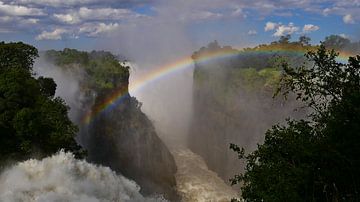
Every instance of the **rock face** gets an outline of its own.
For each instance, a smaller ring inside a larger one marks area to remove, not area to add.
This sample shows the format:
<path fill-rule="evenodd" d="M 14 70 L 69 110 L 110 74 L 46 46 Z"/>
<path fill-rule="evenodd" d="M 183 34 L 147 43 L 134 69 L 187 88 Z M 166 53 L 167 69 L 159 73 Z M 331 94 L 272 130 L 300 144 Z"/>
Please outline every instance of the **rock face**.
<path fill-rule="evenodd" d="M 134 98 L 127 95 L 119 105 L 114 109 L 106 113 L 100 114 L 89 124 L 89 136 L 87 148 L 89 152 L 89 161 L 108 166 L 114 170 L 135 181 L 140 185 L 142 194 L 147 195 L 161 194 L 167 199 L 174 201 L 179 201 L 175 188 L 176 182 L 174 176 L 177 170 L 173 157 L 165 145 L 157 135 L 152 123 L 140 109 L 138 101 Z"/>
<path fill-rule="evenodd" d="M 293 109 L 296 108 L 297 103 L 291 100 L 284 103 L 281 98 L 274 99 L 272 98 L 276 84 L 279 78 L 280 72 L 272 67 L 270 54 L 242 53 L 238 52 L 229 57 L 216 59 L 209 62 L 201 62 L 202 54 L 207 55 L 216 55 L 216 52 L 222 53 L 229 50 L 229 47 L 221 47 L 215 42 L 193 54 L 193 58 L 195 62 L 194 76 L 193 97 L 194 116 L 193 118 L 188 141 L 191 150 L 203 157 L 209 168 L 218 173 L 221 178 L 226 182 L 236 174 L 239 174 L 243 168 L 242 162 L 238 160 L 237 155 L 229 147 L 230 143 L 234 143 L 245 148 L 247 152 L 255 149 L 257 144 L 262 142 L 266 132 L 272 125 L 283 121 L 288 117 L 296 117 L 301 115 L 301 112 L 294 113 Z"/>
<path fill-rule="evenodd" d="M 108 52 L 101 51 L 83 52 L 72 49 L 64 49 L 64 51 L 47 51 L 44 55 L 51 63 L 57 65 L 52 68 L 58 68 L 65 72 L 67 78 L 71 77 L 76 79 L 79 91 L 75 93 L 75 97 L 82 97 L 71 107 L 76 110 L 75 122 L 80 126 L 80 131 L 78 136 L 78 140 L 88 153 L 88 160 L 94 163 L 107 166 L 113 170 L 136 182 L 141 188 L 140 192 L 145 195 L 162 195 L 167 199 L 178 202 L 179 198 L 175 190 L 176 182 L 175 180 L 176 166 L 174 159 L 166 146 L 158 136 L 151 122 L 144 113 L 140 110 L 141 105 L 137 100 L 128 94 L 129 68 L 119 62 L 115 56 Z M 122 95 L 120 101 L 104 111 L 106 112 L 99 113 L 99 106 L 101 106 L 115 93 L 119 93 L 119 88 Z M 91 120 L 88 124 L 84 124 L 81 120 L 88 113 L 92 114 Z M 63 89 L 65 93 L 70 89 Z M 72 93 L 69 97 L 74 96 Z"/>

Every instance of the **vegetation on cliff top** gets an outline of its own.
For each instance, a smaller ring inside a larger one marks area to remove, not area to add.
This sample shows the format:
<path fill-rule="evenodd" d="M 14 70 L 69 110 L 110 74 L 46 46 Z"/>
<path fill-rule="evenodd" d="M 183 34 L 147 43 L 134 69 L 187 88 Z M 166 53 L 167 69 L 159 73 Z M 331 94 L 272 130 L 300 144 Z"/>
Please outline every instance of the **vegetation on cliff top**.
<path fill-rule="evenodd" d="M 51 61 L 56 65 L 65 68 L 73 68 L 77 65 L 84 69 L 86 73 L 87 78 L 85 82 L 86 87 L 90 89 L 94 89 L 97 91 L 110 90 L 114 88 L 119 87 L 118 85 L 122 85 L 127 89 L 129 75 L 129 71 L 128 67 L 121 64 L 119 62 L 115 56 L 109 52 L 103 51 L 93 51 L 89 53 L 72 49 L 65 48 L 63 51 L 59 51 L 51 50 L 45 52 L 45 57 Z"/>
<path fill-rule="evenodd" d="M 70 121 L 67 115 L 68 108 L 60 97 L 54 97 L 55 93 L 56 85 L 52 79 L 41 77 L 34 79 L 32 70 L 34 59 L 39 56 L 37 49 L 29 45 L 20 42 L 16 43 L 7 43 L 1 42 L 0 45 L 0 163 L 10 160 L 23 160 L 32 157 L 39 157 L 39 158 L 53 154 L 62 148 L 68 151 L 71 151 L 78 156 L 82 155 L 83 151 L 74 138 L 78 128 Z"/>

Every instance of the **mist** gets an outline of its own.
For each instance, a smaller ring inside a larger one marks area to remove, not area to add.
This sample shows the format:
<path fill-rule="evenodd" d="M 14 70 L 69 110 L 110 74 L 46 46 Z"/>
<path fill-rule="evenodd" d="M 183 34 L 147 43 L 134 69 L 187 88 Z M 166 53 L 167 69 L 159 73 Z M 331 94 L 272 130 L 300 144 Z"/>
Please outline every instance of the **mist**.
<path fill-rule="evenodd" d="M 83 160 L 78 160 L 70 153 L 66 153 L 62 151 L 50 157 L 39 160 L 32 159 L 19 163 L 4 171 L 0 176 L 0 200 L 4 202 L 23 201 L 35 201 L 39 202 L 54 201 L 83 202 L 114 202 L 127 201 L 131 202 L 154 201 L 166 201 L 160 197 L 146 198 L 139 193 L 140 188 L 135 182 L 115 173 L 107 167 L 99 166 L 88 163 Z"/>
<path fill-rule="evenodd" d="M 190 58 L 194 51 L 198 49 L 200 42 L 189 36 L 188 32 L 189 18 L 192 14 L 187 4 L 183 5 L 174 2 L 169 5 L 161 5 L 157 7 L 159 14 L 151 19 L 142 19 L 129 23 L 129 26 L 123 27 L 109 40 L 101 40 L 98 42 L 99 48 L 113 51 L 128 58 L 130 62 L 129 94 L 138 99 L 142 104 L 141 110 L 148 116 L 154 125 L 159 136 L 166 144 L 170 150 L 176 162 L 178 170 L 176 175 L 177 189 L 184 201 L 204 201 L 213 200 L 226 201 L 237 195 L 235 191 L 227 183 L 228 179 L 221 179 L 216 172 L 214 172 L 207 167 L 207 163 L 202 160 L 203 157 L 194 153 L 189 149 L 188 142 L 193 140 L 192 134 L 190 130 L 193 120 L 193 77 L 194 65 L 190 65 L 186 68 L 172 74 L 162 75 L 148 83 L 143 87 L 139 89 L 134 88 L 134 84 L 141 83 L 143 76 L 153 72 L 165 65 L 174 63 L 179 60 L 185 58 Z M 179 18 L 176 17 L 179 13 L 186 14 Z"/>
<path fill-rule="evenodd" d="M 57 86 L 55 94 L 56 97 L 61 97 L 66 103 L 70 107 L 69 114 L 70 119 L 77 124 L 80 124 L 81 117 L 82 113 L 86 107 L 84 104 L 85 98 L 84 92 L 81 90 L 80 83 L 84 78 L 85 72 L 79 67 L 77 68 L 73 66 L 67 69 L 56 66 L 53 61 L 47 60 L 43 54 L 40 54 L 40 57 L 36 59 L 33 70 L 36 73 L 35 78 L 40 76 L 53 78 Z"/>
<path fill-rule="evenodd" d="M 142 76 L 147 74 L 165 65 L 190 56 L 195 48 L 194 42 L 190 38 L 187 33 L 187 23 L 174 18 L 173 13 L 166 9 L 159 6 L 160 14 L 150 19 L 140 19 L 131 23 L 127 26 L 121 29 L 113 36 L 111 40 L 100 40 L 99 47 L 105 49 L 109 49 L 119 53 L 129 59 L 136 67 L 131 69 L 129 91 L 131 95 L 136 97 L 142 104 L 142 111 L 146 113 L 153 122 L 160 136 L 166 143 L 174 145 L 173 143 L 185 145 L 187 132 L 192 112 L 192 75 L 193 67 L 189 66 L 186 70 L 175 73 L 177 74 L 164 75 L 139 90 L 134 91 L 132 84 L 141 81 Z"/>

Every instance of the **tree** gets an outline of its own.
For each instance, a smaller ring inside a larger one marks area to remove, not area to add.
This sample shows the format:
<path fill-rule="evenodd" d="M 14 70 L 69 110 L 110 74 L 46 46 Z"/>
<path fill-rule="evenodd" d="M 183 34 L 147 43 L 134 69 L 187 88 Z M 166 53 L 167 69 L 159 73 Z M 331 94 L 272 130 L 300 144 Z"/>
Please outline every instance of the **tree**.
<path fill-rule="evenodd" d="M 40 87 L 40 91 L 45 95 L 49 97 L 53 97 L 55 94 L 56 88 L 57 86 L 53 79 L 44 77 L 43 78 L 42 76 L 37 79 L 39 83 Z"/>
<path fill-rule="evenodd" d="M 278 42 L 281 44 L 285 44 L 289 43 L 290 39 L 291 39 L 291 35 L 287 34 L 289 35 L 283 36 L 281 36 Z"/>
<path fill-rule="evenodd" d="M 23 160 L 32 157 L 43 157 L 54 153 L 63 148 L 63 149 L 74 152 L 79 157 L 83 154 L 83 150 L 76 142 L 74 138 L 78 128 L 70 121 L 67 115 L 68 108 L 60 97 L 54 97 L 56 86 L 55 82 L 50 78 L 41 77 L 37 79 L 32 76 L 32 67 L 37 51 L 34 47 L 21 43 L 11 43 L 5 44 L 3 41 L 0 45 L 0 62 L 1 66 L 0 73 L 0 160 L 1 164 L 8 160 Z M 4 50 L 8 51 L 5 54 Z"/>
<path fill-rule="evenodd" d="M 360 166 L 360 56 L 350 57 L 347 65 L 336 61 L 337 54 L 334 50 L 330 51 L 326 50 L 325 46 L 321 45 L 318 50 L 309 52 L 305 55 L 313 65 L 302 66 L 295 68 L 290 67 L 287 63 L 283 64 L 284 74 L 281 80 L 281 87 L 278 92 L 286 96 L 290 93 L 296 93 L 297 99 L 313 110 L 305 120 L 287 120 L 287 126 L 276 125 L 265 134 L 265 141 L 252 153 L 245 155 L 245 151 L 232 143 L 230 148 L 239 154 L 239 158 L 244 159 L 246 163 L 245 172 L 230 179 L 233 184 L 242 182 L 242 196 L 247 201 L 360 201 L 359 189 L 360 183 L 360 174 L 358 170 Z"/>
<path fill-rule="evenodd" d="M 340 50 L 344 48 L 349 45 L 351 43 L 349 39 L 343 37 L 338 35 L 331 35 L 327 37 L 326 37 L 324 42 L 323 43 L 325 47 L 331 49 Z"/>
<path fill-rule="evenodd" d="M 303 35 L 299 37 L 299 43 L 303 45 L 304 46 L 309 46 L 310 44 L 311 38 L 304 35 Z"/>
<path fill-rule="evenodd" d="M 25 68 L 29 70 L 32 68 L 34 61 L 35 58 L 38 57 L 38 52 L 36 48 L 21 42 L 14 43 L 10 43 L 0 42 L 0 70 L 4 69 L 5 68 L 16 67 Z"/>

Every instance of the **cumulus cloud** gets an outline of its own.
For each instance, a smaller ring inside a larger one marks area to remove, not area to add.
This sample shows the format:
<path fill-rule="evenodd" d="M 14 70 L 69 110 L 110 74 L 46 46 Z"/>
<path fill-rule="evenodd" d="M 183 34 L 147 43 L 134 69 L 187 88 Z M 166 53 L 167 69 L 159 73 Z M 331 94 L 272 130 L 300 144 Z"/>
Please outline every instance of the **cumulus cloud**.
<path fill-rule="evenodd" d="M 278 37 L 283 36 L 288 34 L 292 34 L 298 31 L 299 31 L 300 28 L 294 25 L 295 24 L 290 22 L 288 25 L 284 25 L 281 23 L 267 22 L 264 29 L 266 31 L 270 31 L 275 30 L 273 36 Z"/>
<path fill-rule="evenodd" d="M 17 0 L 14 2 L 21 4 L 33 4 L 51 6 L 64 6 L 64 5 L 68 6 L 73 5 L 71 6 L 82 4 L 87 4 L 96 2 L 96 0 Z"/>
<path fill-rule="evenodd" d="M 232 12 L 231 16 L 235 17 L 239 17 L 246 18 L 247 16 L 244 12 L 242 8 L 238 8 L 236 9 Z"/>
<path fill-rule="evenodd" d="M 100 22 L 94 22 L 90 23 L 86 23 L 82 24 L 77 28 L 67 29 L 59 27 L 51 31 L 44 31 L 36 37 L 36 40 L 60 40 L 64 38 L 65 35 L 68 38 L 76 39 L 79 38 L 79 35 L 83 34 L 89 37 L 94 37 L 103 36 L 107 34 L 109 34 L 119 29 L 120 28 L 120 24 L 116 23 L 108 23 L 108 24 Z"/>
<path fill-rule="evenodd" d="M 0 33 L 9 33 L 13 32 L 13 30 L 5 28 L 0 28 Z"/>
<path fill-rule="evenodd" d="M 68 31 L 64 29 L 60 28 L 58 28 L 51 31 L 44 31 L 36 37 L 36 40 L 60 40 L 62 39 L 62 35 L 66 33 L 68 33 Z"/>
<path fill-rule="evenodd" d="M 79 30 L 79 33 L 82 34 L 86 34 L 87 36 L 94 37 L 98 36 L 102 34 L 108 34 L 118 29 L 119 28 L 119 24 L 117 23 L 111 23 L 107 24 L 103 23 L 89 23 L 82 25 Z"/>
<path fill-rule="evenodd" d="M 292 16 L 289 8 L 302 10 L 306 12 L 321 13 L 325 15 L 338 15 L 342 17 L 345 23 L 355 23 L 359 17 L 357 10 L 360 1 L 356 0 L 341 1 L 339 0 L 301 0 L 297 1 L 289 0 L 279 0 L 275 1 L 263 0 L 249 1 L 227 0 L 208 0 L 186 1 L 146 0 L 65 0 L 0 0 L 0 13 L 4 16 L 16 16 L 33 19 L 27 22 L 40 18 L 35 22 L 39 25 L 32 27 L 31 31 L 40 33 L 55 26 L 73 30 L 77 30 L 85 24 L 91 23 L 116 24 L 122 25 L 136 24 L 139 18 L 152 18 L 156 16 L 168 15 L 168 20 L 188 24 L 221 19 L 224 20 L 253 17 L 252 11 L 256 12 L 256 17 L 263 19 L 268 15 Z M 277 30 L 276 35 L 286 32 L 293 33 L 296 27 L 272 22 L 268 22 L 264 29 L 267 31 Z M 140 5 L 144 8 L 146 12 L 133 9 Z M 9 28 L 21 30 L 14 26 Z M 45 19 L 47 15 L 51 17 Z"/>
<path fill-rule="evenodd" d="M 275 29 L 278 25 L 277 23 L 269 22 L 267 22 L 264 29 L 266 31 L 270 31 Z"/>
<path fill-rule="evenodd" d="M 257 35 L 257 31 L 255 30 L 249 30 L 248 33 L 248 35 L 253 36 L 253 35 Z"/>
<path fill-rule="evenodd" d="M 40 16 L 45 15 L 45 14 L 42 9 L 37 8 L 33 8 L 19 5 L 5 4 L 4 2 L 0 1 L 0 12 L 7 15 L 14 16 Z"/>
<path fill-rule="evenodd" d="M 20 24 L 18 23 L 23 24 L 37 24 L 39 21 L 39 19 L 35 18 L 25 18 L 14 16 L 0 16 L 0 23 L 15 23 Z"/>
<path fill-rule="evenodd" d="M 128 5 L 133 4 L 135 5 L 148 2 L 148 0 L 101 0 L 103 1 L 95 0 L 7 0 L 12 2 L 13 3 L 25 5 L 29 5 L 29 4 L 41 6 L 62 7 L 78 6 L 87 5 L 92 5 L 107 4 L 105 5 L 114 4 L 126 4 Z"/>
<path fill-rule="evenodd" d="M 349 39 L 350 37 L 346 34 L 343 33 L 338 35 L 342 37 L 342 38 Z"/>
<path fill-rule="evenodd" d="M 334 1 L 330 1 L 326 8 L 323 9 L 322 12 L 324 16 L 334 15 L 341 16 L 343 20 L 343 22 L 347 24 L 351 24 L 356 23 L 356 20 L 360 18 L 359 8 L 360 6 L 360 1 L 358 0 L 332 0 Z"/>
<path fill-rule="evenodd" d="M 201 20 L 214 19 L 218 19 L 224 16 L 220 13 L 213 12 L 207 11 L 198 11 L 200 12 L 196 12 L 189 15 L 181 19 L 186 20 Z"/>
<path fill-rule="evenodd" d="M 62 14 L 53 14 L 54 18 L 61 22 L 69 24 L 74 24 L 79 23 L 85 21 L 94 20 L 98 21 L 107 20 L 122 20 L 126 19 L 140 17 L 144 15 L 142 15 L 131 11 L 131 10 L 127 9 L 103 8 L 92 8 L 82 7 L 77 10 L 73 10 L 68 13 Z"/>
<path fill-rule="evenodd" d="M 355 22 L 355 21 L 352 16 L 351 14 L 346 14 L 348 15 L 343 16 L 343 22 L 347 24 L 354 24 Z"/>
<path fill-rule="evenodd" d="M 61 22 L 68 24 L 75 24 L 80 22 L 80 20 L 77 15 L 67 14 L 53 14 L 54 18 Z"/>
<path fill-rule="evenodd" d="M 288 34 L 292 34 L 298 31 L 299 29 L 300 28 L 296 26 L 292 23 L 287 24 L 289 25 L 279 25 L 276 29 L 275 34 L 274 32 L 273 36 L 278 37 L 283 36 Z"/>
<path fill-rule="evenodd" d="M 20 16 L 0 16 L 1 33 L 17 32 L 19 30 L 26 30 L 32 27 L 37 26 L 40 20 L 36 18 L 24 18 Z M 13 26 L 16 25 L 16 27 Z"/>
<path fill-rule="evenodd" d="M 303 31 L 304 33 L 308 33 L 319 30 L 320 29 L 319 26 L 318 26 L 311 24 L 306 24 L 305 26 L 304 24 Z"/>

